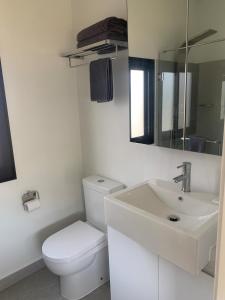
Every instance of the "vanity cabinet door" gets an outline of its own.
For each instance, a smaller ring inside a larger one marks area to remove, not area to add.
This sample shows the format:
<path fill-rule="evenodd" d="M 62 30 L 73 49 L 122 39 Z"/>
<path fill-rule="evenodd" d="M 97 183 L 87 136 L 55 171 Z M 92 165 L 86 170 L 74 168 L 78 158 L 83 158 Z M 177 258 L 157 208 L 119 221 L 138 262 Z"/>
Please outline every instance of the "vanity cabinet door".
<path fill-rule="evenodd" d="M 192 275 L 169 262 L 159 257 L 159 300 L 212 300 L 213 298 L 214 278 L 202 272 L 197 276 Z"/>
<path fill-rule="evenodd" d="M 139 300 L 137 299 L 146 300 L 158 300 L 158 257 L 148 251 L 140 245 L 120 232 L 108 226 L 108 236 L 109 256 L 110 278 L 111 296 L 111 300 Z"/>

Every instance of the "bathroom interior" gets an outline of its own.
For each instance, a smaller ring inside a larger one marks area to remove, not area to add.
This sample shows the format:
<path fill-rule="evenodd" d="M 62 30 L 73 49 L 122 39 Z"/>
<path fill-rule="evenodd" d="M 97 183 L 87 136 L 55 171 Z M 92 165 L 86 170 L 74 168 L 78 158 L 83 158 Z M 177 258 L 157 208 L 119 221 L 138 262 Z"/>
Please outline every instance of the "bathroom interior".
<path fill-rule="evenodd" d="M 223 270 L 221 245 L 223 205 L 223 148 L 225 101 L 225 0 L 39 0 L 0 0 L 0 171 L 0 234 L 1 238 L 0 257 L 0 300 L 127 300 L 223 300 L 221 283 Z"/>

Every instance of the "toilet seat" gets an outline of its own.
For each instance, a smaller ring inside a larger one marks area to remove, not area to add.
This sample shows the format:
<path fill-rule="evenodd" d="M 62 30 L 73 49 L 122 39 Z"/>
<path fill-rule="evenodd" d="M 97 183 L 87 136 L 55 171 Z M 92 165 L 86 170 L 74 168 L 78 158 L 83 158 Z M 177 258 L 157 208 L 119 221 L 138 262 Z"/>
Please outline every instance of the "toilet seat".
<path fill-rule="evenodd" d="M 42 252 L 45 257 L 49 260 L 53 262 L 62 263 L 69 262 L 73 260 L 98 251 L 102 248 L 106 247 L 107 243 L 106 235 L 102 232 L 95 228 L 85 222 L 78 221 L 54 234 L 47 239 L 44 243 L 42 247 Z"/>

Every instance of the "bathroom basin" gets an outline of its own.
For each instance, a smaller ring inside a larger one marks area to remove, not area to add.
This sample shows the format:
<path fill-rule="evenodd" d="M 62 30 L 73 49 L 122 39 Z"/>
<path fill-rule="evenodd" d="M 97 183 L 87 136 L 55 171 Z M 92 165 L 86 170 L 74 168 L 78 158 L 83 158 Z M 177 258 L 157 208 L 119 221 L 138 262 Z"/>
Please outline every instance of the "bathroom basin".
<path fill-rule="evenodd" d="M 196 192 L 185 193 L 179 190 L 178 185 L 161 180 L 155 179 L 149 181 L 110 195 L 105 198 L 106 221 L 108 225 L 125 234 L 148 249 L 152 252 L 164 258 L 191 273 L 197 275 L 207 264 L 210 256 L 210 252 L 216 242 L 218 207 L 218 198 L 215 194 Z"/>

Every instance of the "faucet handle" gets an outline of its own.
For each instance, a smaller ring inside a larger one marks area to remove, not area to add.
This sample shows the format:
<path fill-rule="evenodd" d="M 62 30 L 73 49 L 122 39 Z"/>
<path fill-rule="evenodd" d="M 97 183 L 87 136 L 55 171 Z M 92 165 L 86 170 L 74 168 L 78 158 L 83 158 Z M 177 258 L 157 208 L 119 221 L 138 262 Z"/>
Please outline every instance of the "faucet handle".
<path fill-rule="evenodd" d="M 185 167 L 184 166 L 184 164 L 177 166 L 177 169 Z"/>
<path fill-rule="evenodd" d="M 190 162 L 186 162 L 186 161 L 182 163 L 182 165 L 177 166 L 178 170 L 180 168 L 191 167 L 191 163 Z"/>

